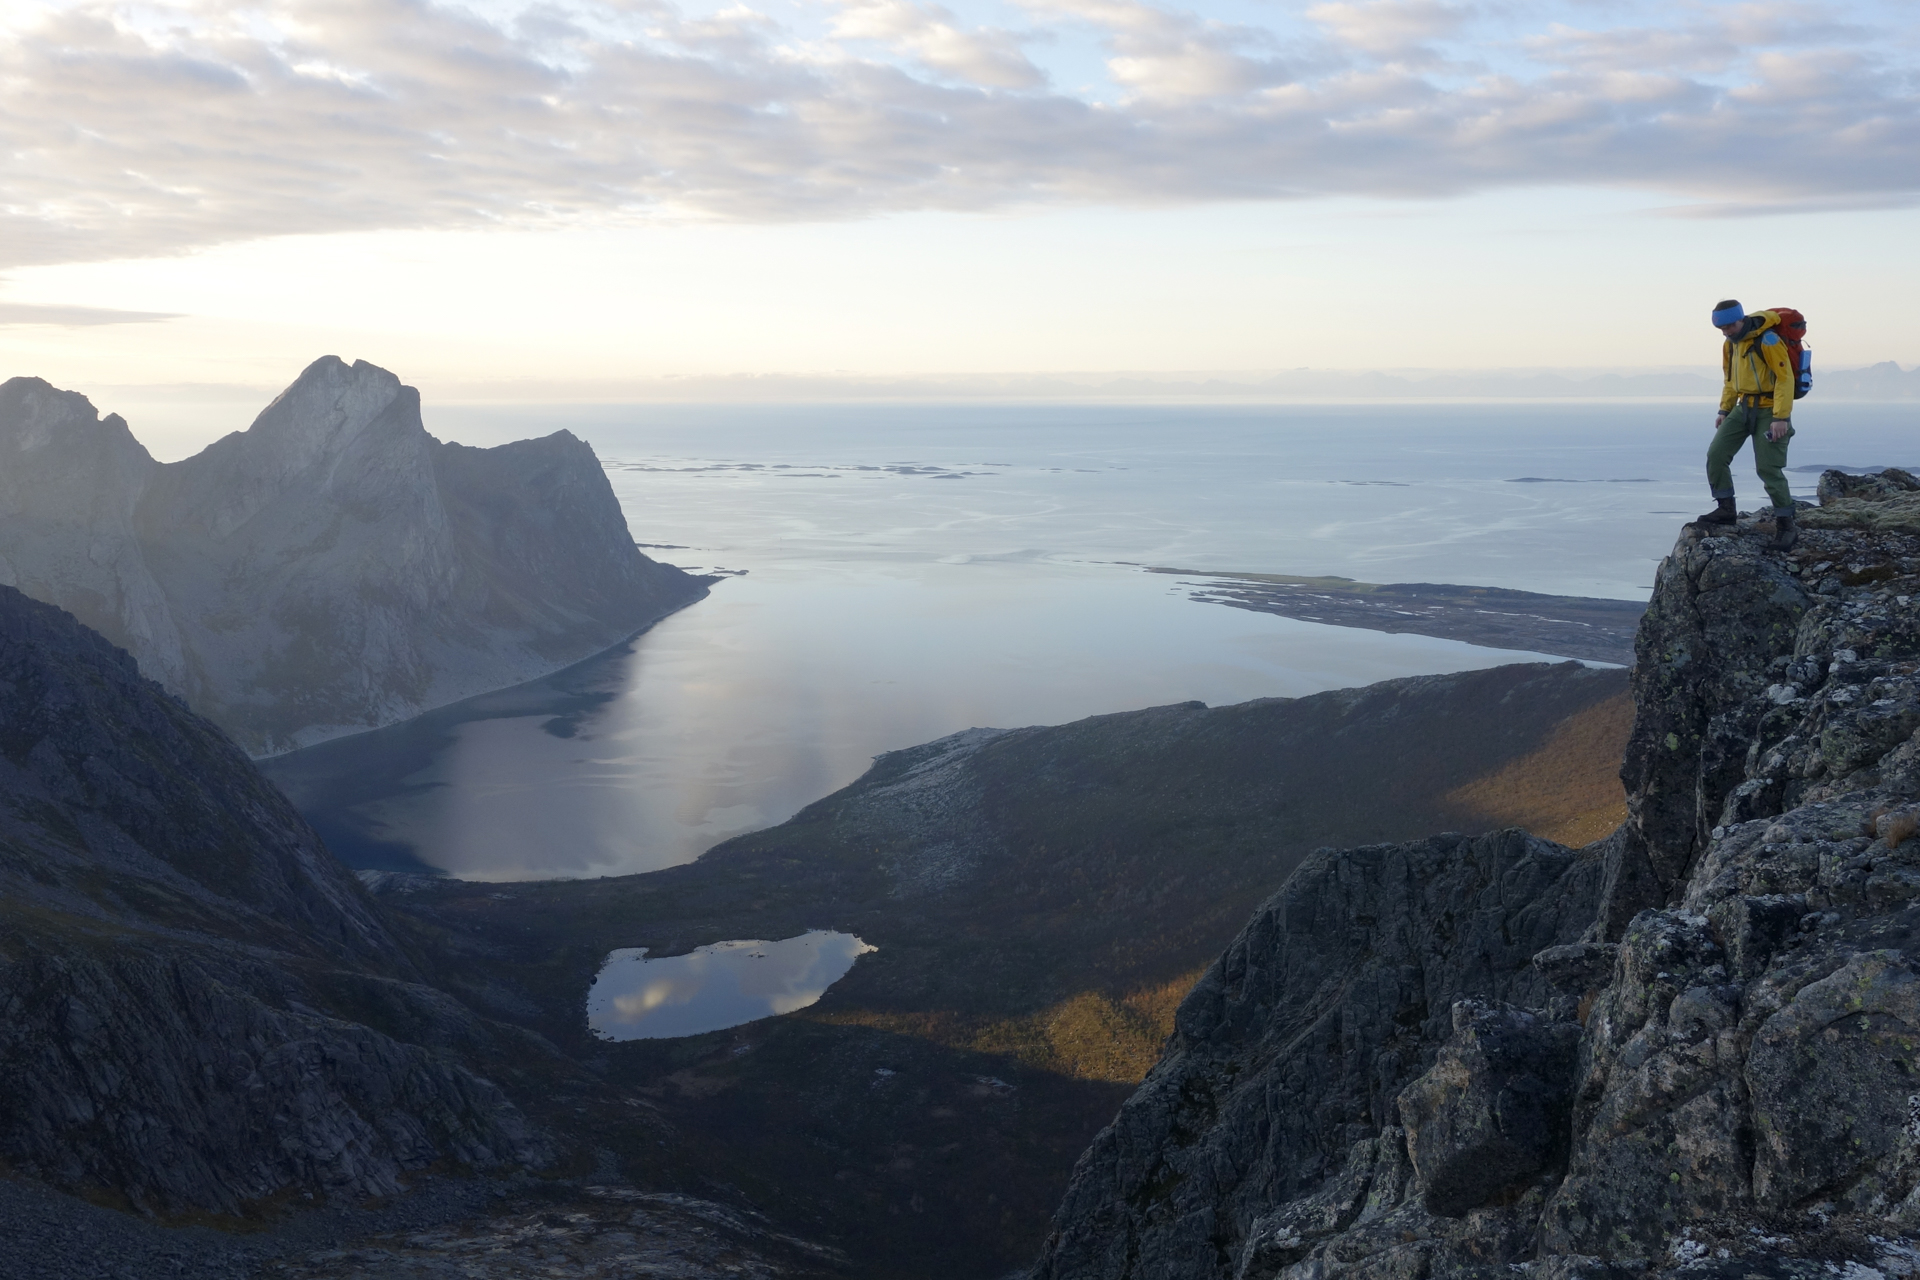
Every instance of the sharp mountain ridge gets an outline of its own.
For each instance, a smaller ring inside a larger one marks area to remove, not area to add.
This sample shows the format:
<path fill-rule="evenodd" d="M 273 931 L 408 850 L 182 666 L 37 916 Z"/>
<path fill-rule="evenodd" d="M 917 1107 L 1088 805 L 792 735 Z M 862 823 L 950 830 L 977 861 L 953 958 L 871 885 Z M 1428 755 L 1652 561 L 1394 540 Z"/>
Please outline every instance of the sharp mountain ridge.
<path fill-rule="evenodd" d="M 640 553 L 592 448 L 566 431 L 485 450 L 439 442 L 421 424 L 419 393 L 375 365 L 325 357 L 308 367 L 252 424 L 178 463 L 156 463 L 117 414 L 102 418 L 85 397 L 28 377 L 0 383 L 0 582 L 63 608 L 135 656 L 144 670 L 214 721 L 256 757 L 389 723 L 471 695 L 537 677 L 603 650 L 705 594 L 704 582 Z"/>
<path fill-rule="evenodd" d="M 218 729 L 139 674 L 132 659 L 63 612 L 0 586 L 0 1099 L 0 1162 L 60 1187 L 154 1213 L 235 1212 L 290 1190 L 358 1196 L 394 1194 L 407 1173 L 446 1160 L 473 1167 L 538 1166 L 551 1160 L 551 1144 L 494 1085 L 463 1066 L 456 1051 L 505 1038 L 520 1052 L 540 1052 L 531 1036 L 484 1022 L 421 980 L 421 966 L 389 929 L 377 907 L 280 795 Z"/>

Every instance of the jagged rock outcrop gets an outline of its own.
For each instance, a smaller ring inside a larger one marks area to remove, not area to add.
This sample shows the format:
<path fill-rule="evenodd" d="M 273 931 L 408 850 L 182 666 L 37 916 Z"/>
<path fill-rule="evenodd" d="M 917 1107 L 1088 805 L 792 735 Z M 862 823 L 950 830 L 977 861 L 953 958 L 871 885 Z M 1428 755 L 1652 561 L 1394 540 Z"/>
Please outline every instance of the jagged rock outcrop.
<path fill-rule="evenodd" d="M 1911 1275 L 1920 1265 L 1920 831 L 1920 534 L 1904 514 L 1918 486 L 1901 473 L 1867 479 L 1829 473 L 1792 554 L 1768 551 L 1752 520 L 1727 530 L 1688 528 L 1663 566 L 1636 647 L 1637 718 L 1624 765 L 1630 819 L 1613 838 L 1580 854 L 1533 849 L 1515 866 L 1567 864 L 1561 877 L 1522 876 L 1467 928 L 1414 900 L 1398 936 L 1382 936 L 1382 893 L 1287 912 L 1329 883 L 1378 884 L 1379 850 L 1327 855 L 1303 867 L 1234 944 L 1185 1007 L 1165 1058 L 1081 1162 L 1036 1275 L 1056 1280 L 1102 1277 L 1446 1277 Z M 1308 956 L 1363 957 L 1366 970 L 1424 990 L 1424 1005 L 1397 1018 L 1372 983 L 1336 990 L 1318 1006 Z M 1488 884 L 1483 846 L 1470 842 L 1430 854 L 1424 885 Z M 1545 935 L 1548 909 L 1554 938 L 1524 963 L 1517 953 Z"/>
<path fill-rule="evenodd" d="M 527 1036 L 485 1023 L 427 985 L 368 897 L 280 795 L 214 726 L 138 673 L 132 658 L 60 611 L 0 586 L 0 1162 L 66 1189 L 159 1212 L 231 1211 L 290 1189 L 358 1196 L 392 1194 L 408 1171 L 447 1161 L 478 1168 L 544 1162 L 548 1144 L 495 1085 L 471 1072 L 454 1054 L 480 1047 L 536 1053 Z"/>
<path fill-rule="evenodd" d="M 1426 1068 L 1454 1025 L 1453 1001 L 1470 996 L 1522 1005 L 1547 1002 L 1551 991 L 1529 961 L 1543 948 L 1577 942 L 1597 906 L 1603 866 L 1597 851 L 1580 854 L 1514 830 L 1466 840 L 1456 836 L 1313 856 L 1265 904 L 1182 1005 L 1166 1055 L 1078 1166 L 1038 1277 L 1272 1275 L 1332 1233 L 1385 1216 L 1402 1204 L 1412 1180 L 1398 1097 Z M 1291 1205 L 1331 1179 L 1335 1190 L 1304 1216 Z M 1513 1234 L 1522 1208 L 1508 1207 L 1500 1228 Z"/>
<path fill-rule="evenodd" d="M 440 443 L 421 424 L 418 393 L 383 369 L 326 356 L 309 367 L 251 426 L 178 463 L 156 464 L 115 414 L 101 420 L 86 398 L 26 377 L 0 384 L 0 582 L 62 607 L 135 655 L 143 668 L 258 756 L 394 721 L 472 694 L 533 678 L 607 648 L 705 593 L 703 582 L 639 553 L 591 447 L 566 432 L 486 450 Z"/>
<path fill-rule="evenodd" d="M 1523 1194 L 1529 1182 L 1564 1156 L 1573 1059 L 1579 1036 L 1577 1026 L 1506 1005 L 1460 999 L 1451 1007 L 1453 1035 L 1442 1047 L 1434 1066 L 1400 1093 L 1398 1101 L 1407 1137 L 1408 1156 L 1421 1186 L 1423 1208 L 1435 1214 L 1452 1218 L 1511 1193 Z"/>
<path fill-rule="evenodd" d="M 39 379 L 14 378 L 0 384 L 0 584 L 14 586 L 31 596 L 59 604 L 88 626 L 139 655 L 149 676 L 178 689 L 187 675 L 182 645 L 164 592 L 147 567 L 136 528 L 138 502 L 159 466 L 116 413 L 101 419 L 83 395 L 55 389 Z"/>

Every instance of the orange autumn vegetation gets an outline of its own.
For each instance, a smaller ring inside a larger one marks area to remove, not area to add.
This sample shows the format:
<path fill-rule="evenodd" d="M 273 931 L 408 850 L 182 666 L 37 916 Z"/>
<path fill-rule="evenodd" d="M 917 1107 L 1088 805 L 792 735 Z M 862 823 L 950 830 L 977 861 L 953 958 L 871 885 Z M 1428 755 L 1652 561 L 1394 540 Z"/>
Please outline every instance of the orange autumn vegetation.
<path fill-rule="evenodd" d="M 1158 1059 L 1163 1043 L 1172 1032 L 1175 1010 L 1205 970 L 1195 970 L 1170 981 L 1114 997 L 1095 991 L 1082 992 L 1032 1015 L 998 1018 L 938 1012 L 903 1013 L 857 1010 L 818 1015 L 819 1020 L 842 1025 L 860 1025 L 928 1039 L 951 1048 L 1010 1056 L 1029 1066 L 1084 1080 L 1137 1084 Z"/>
<path fill-rule="evenodd" d="M 1537 835 L 1571 846 L 1581 846 L 1610 834 L 1626 817 L 1626 796 L 1618 775 L 1635 711 L 1630 693 L 1623 693 L 1567 717 L 1538 749 L 1447 794 L 1446 800 L 1458 809 L 1468 830 L 1520 826 Z"/>
<path fill-rule="evenodd" d="M 1008 1056 L 1028 1066 L 1083 1080 L 1137 1084 L 1158 1059 L 1179 1004 L 1205 970 L 1196 969 L 1173 980 L 1115 995 L 1099 990 L 1083 991 L 1036 1012 L 1022 1015 L 962 1014 L 946 1011 L 886 1011 L 862 1009 L 800 1015 L 835 1024 L 865 1026 L 922 1038 L 959 1050 Z M 1461 830 L 1473 832 L 1516 826 L 1566 845 L 1581 846 L 1610 834 L 1626 818 L 1626 798 L 1618 775 L 1635 711 L 1630 693 L 1623 692 L 1560 720 L 1536 749 L 1444 795 L 1442 807 Z"/>

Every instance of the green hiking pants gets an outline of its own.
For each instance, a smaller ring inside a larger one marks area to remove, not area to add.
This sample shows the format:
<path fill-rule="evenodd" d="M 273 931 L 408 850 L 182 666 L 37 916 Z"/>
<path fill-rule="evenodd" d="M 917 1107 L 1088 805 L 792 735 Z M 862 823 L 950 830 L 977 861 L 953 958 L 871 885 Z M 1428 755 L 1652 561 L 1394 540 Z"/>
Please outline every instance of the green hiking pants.
<path fill-rule="evenodd" d="M 1792 429 L 1777 442 L 1767 439 L 1772 420 L 1771 407 L 1736 405 L 1727 415 L 1716 431 L 1707 451 L 1707 476 L 1713 498 L 1732 498 L 1735 493 L 1730 464 L 1745 442 L 1751 438 L 1756 471 L 1776 511 L 1792 509 L 1794 504 L 1784 472 Z"/>

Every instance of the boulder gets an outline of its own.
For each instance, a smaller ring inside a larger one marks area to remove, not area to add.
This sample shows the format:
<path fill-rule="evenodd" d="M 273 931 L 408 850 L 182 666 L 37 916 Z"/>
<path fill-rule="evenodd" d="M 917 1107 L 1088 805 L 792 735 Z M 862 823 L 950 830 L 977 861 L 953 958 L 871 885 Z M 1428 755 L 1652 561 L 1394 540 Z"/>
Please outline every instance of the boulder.
<path fill-rule="evenodd" d="M 1456 1002 L 1452 1008 L 1453 1036 L 1441 1048 L 1434 1066 L 1399 1093 L 1399 1110 L 1425 1208 L 1435 1214 L 1454 1218 L 1517 1188 L 1564 1160 L 1578 1025 L 1550 1021 L 1528 1010 L 1474 1000 Z"/>
<path fill-rule="evenodd" d="M 1774 1211 L 1824 1199 L 1892 1215 L 1902 1227 L 1920 1227 L 1920 1205 L 1910 1204 L 1920 1173 L 1920 975 L 1904 951 L 1856 953 L 1833 973 L 1801 988 L 1757 1029 L 1744 1068 L 1751 1097 L 1755 1143 L 1753 1190 L 1756 1203 Z"/>

